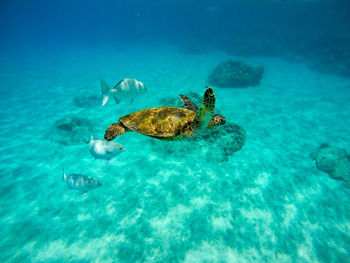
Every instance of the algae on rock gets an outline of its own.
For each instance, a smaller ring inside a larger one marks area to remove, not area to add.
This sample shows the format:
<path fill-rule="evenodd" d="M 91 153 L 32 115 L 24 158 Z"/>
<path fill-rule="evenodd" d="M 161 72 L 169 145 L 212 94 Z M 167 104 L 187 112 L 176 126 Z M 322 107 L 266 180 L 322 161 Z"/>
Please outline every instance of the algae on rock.
<path fill-rule="evenodd" d="M 238 61 L 228 60 L 230 61 L 223 62 L 213 69 L 207 80 L 207 82 L 211 85 L 224 88 L 235 87 L 241 87 L 254 86 L 259 85 L 261 79 L 265 69 L 261 66 L 257 67 L 250 66 L 242 61 Z"/>
<path fill-rule="evenodd" d="M 349 187 L 350 185 L 350 155 L 345 151 L 347 150 L 337 147 L 331 146 L 328 144 L 321 144 L 316 151 L 312 152 L 310 155 L 311 158 L 316 161 L 316 165 L 317 169 L 328 173 L 331 178 L 339 180 L 342 180 L 346 182 Z"/>

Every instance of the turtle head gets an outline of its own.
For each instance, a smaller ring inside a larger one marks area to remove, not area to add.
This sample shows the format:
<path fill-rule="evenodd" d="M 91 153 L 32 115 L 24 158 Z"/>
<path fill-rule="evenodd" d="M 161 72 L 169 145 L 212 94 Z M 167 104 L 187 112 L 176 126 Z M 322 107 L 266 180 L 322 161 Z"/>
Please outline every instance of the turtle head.
<path fill-rule="evenodd" d="M 210 121 L 208 125 L 208 128 L 211 128 L 222 125 L 226 123 L 226 119 L 223 115 L 219 114 L 214 114 Z"/>
<path fill-rule="evenodd" d="M 114 139 L 116 137 L 122 134 L 123 134 L 129 130 L 122 124 L 120 123 L 113 123 L 113 124 L 109 126 L 107 130 L 105 131 L 104 138 L 105 140 L 110 141 Z"/>

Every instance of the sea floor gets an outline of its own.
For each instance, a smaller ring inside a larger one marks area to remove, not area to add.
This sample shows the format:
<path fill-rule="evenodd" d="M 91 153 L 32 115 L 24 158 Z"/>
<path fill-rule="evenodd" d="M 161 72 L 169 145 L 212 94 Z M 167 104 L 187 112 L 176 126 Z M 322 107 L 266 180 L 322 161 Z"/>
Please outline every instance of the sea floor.
<path fill-rule="evenodd" d="M 324 142 L 350 150 L 350 80 L 311 71 L 302 64 L 293 64 L 274 58 L 238 58 L 254 65 L 264 65 L 265 71 L 261 84 L 255 87 L 232 89 L 214 88 L 217 100 L 216 107 L 230 122 L 240 124 L 246 130 L 246 142 L 242 149 L 224 160 L 207 157 L 214 147 L 204 141 L 201 147 L 191 147 L 192 141 L 166 142 L 129 132 L 115 140 L 127 149 L 107 165 L 101 160 L 96 160 L 90 155 L 86 137 L 103 138 L 105 129 L 123 115 L 139 110 L 160 105 L 161 98 L 176 98 L 179 94 L 191 91 L 204 93 L 207 75 L 218 63 L 233 57 L 220 52 L 203 55 L 187 55 L 178 53 L 176 48 L 150 45 L 64 50 L 58 52 L 28 53 L 15 59 L 6 58 L 0 65 L 0 203 L 0 262 L 350 262 L 350 190 L 343 182 L 332 179 L 325 173 L 317 170 L 309 154 Z M 103 78 L 111 85 L 126 77 L 141 80 L 149 90 L 132 102 L 124 101 L 117 105 L 112 99 L 105 107 L 101 107 L 99 79 Z M 67 174 L 79 173 L 99 179 L 104 185 L 85 194 L 71 190 L 61 181 L 63 166 Z M 70 138 L 56 132 L 55 121 L 72 116 L 86 119 L 89 124 L 81 134 L 73 134 Z"/>

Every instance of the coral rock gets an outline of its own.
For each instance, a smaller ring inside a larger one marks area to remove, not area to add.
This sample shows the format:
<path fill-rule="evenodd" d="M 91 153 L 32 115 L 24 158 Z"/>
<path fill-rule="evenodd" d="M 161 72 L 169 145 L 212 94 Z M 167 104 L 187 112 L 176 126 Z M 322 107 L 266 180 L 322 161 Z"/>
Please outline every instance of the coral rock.
<path fill-rule="evenodd" d="M 79 117 L 70 115 L 66 115 L 58 120 L 54 123 L 52 131 L 50 135 L 51 139 L 61 144 L 67 145 L 82 144 L 88 143 L 90 139 L 91 134 L 93 134 L 94 130 L 94 126 L 89 119 Z"/>
<path fill-rule="evenodd" d="M 220 63 L 212 72 L 208 77 L 207 82 L 211 85 L 224 88 L 231 87 L 242 87 L 259 85 L 261 79 L 264 71 L 264 69 L 262 66 L 256 67 L 252 67 L 241 61 L 234 61 L 230 60 L 225 62 Z"/>
<path fill-rule="evenodd" d="M 344 181 L 350 184 L 350 157 L 344 149 L 328 145 L 329 144 L 322 144 L 318 149 L 310 154 L 311 158 L 316 161 L 316 165 L 317 169 L 328 173 L 331 178 Z"/>

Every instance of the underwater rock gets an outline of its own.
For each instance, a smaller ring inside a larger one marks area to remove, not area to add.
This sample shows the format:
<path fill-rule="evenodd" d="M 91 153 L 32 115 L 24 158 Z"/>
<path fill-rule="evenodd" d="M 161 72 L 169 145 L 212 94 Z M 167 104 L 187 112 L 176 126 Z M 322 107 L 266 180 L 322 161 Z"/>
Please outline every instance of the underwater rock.
<path fill-rule="evenodd" d="M 223 62 L 213 69 L 212 73 L 208 76 L 207 82 L 211 85 L 224 88 L 233 87 L 242 87 L 259 85 L 261 79 L 264 71 L 264 69 L 262 66 L 256 67 L 250 66 L 245 63 L 241 61 L 237 61 L 229 60 L 230 61 Z"/>
<path fill-rule="evenodd" d="M 350 187 L 350 155 L 345 151 L 347 150 L 337 147 L 331 146 L 328 144 L 323 144 L 318 147 L 318 149 L 310 154 L 311 158 L 316 161 L 316 166 L 318 170 L 328 173 L 331 178 L 345 181 Z"/>
<path fill-rule="evenodd" d="M 78 96 L 73 99 L 73 102 L 75 106 L 82 108 L 91 108 L 96 107 L 100 105 L 100 96 L 96 95 L 89 95 L 87 96 Z"/>
<path fill-rule="evenodd" d="M 205 130 L 196 136 L 187 139 L 178 143 L 164 143 L 163 141 L 153 140 L 151 141 L 154 151 L 163 152 L 167 155 L 172 155 L 173 157 L 182 158 L 191 155 L 197 151 L 199 151 L 205 154 L 206 161 L 215 163 L 228 161 L 228 158 L 233 155 L 243 147 L 246 139 L 246 133 L 242 126 L 233 123 L 227 123 L 224 125 Z"/>
<path fill-rule="evenodd" d="M 240 125 L 233 123 L 226 123 L 225 125 L 208 130 L 210 132 L 199 136 L 199 138 L 203 138 L 204 141 L 208 142 L 209 147 L 214 149 L 213 150 L 209 150 L 206 157 L 207 161 L 221 161 L 219 162 L 228 161 L 228 156 L 232 156 L 243 147 L 246 139 L 246 133 L 244 129 Z"/>
<path fill-rule="evenodd" d="M 87 119 L 71 115 L 66 115 L 55 122 L 52 129 L 51 135 L 51 139 L 59 143 L 64 145 L 85 144 L 89 143 L 91 135 L 94 133 L 94 126 L 89 119 Z"/>
<path fill-rule="evenodd" d="M 309 39 L 303 42 L 302 43 L 297 51 L 299 54 L 307 59 L 307 65 L 312 69 L 322 73 L 330 73 L 345 77 L 350 77 L 350 38 L 345 36 L 333 36 L 329 35 L 327 36 L 317 37 Z"/>
<path fill-rule="evenodd" d="M 210 129 L 206 129 L 196 136 L 188 138 L 185 143 L 181 143 L 181 151 L 179 151 L 179 146 L 171 143 L 165 144 L 156 140 L 151 140 L 155 151 L 163 151 L 167 154 L 181 158 L 198 150 L 201 148 L 205 151 L 207 161 L 212 162 L 221 162 L 228 161 L 228 157 L 233 155 L 243 147 L 246 139 L 246 133 L 243 127 L 237 124 L 226 122 L 226 124 Z M 179 97 L 175 98 L 163 98 L 159 101 L 162 106 L 184 107 L 183 103 Z M 202 94 L 195 92 L 188 92 L 183 94 L 192 100 L 195 105 L 200 105 L 202 101 Z M 214 113 L 220 113 L 218 110 Z"/>
<path fill-rule="evenodd" d="M 326 58 L 320 58 L 316 59 L 310 59 L 307 64 L 307 66 L 311 69 L 321 73 L 339 75 L 337 76 L 346 77 L 350 77 L 350 58 L 348 61 L 346 60 L 339 61 L 333 60 Z"/>
<path fill-rule="evenodd" d="M 229 37 L 223 40 L 218 46 L 230 55 L 241 56 L 275 56 L 290 61 L 300 63 L 304 63 L 311 69 L 321 73 L 333 74 L 345 77 L 350 77 L 350 37 L 346 34 L 311 34 L 307 36 L 301 32 L 292 32 L 283 30 L 279 31 L 265 31 L 261 34 L 260 29 L 249 34 L 234 34 L 233 38 Z"/>

